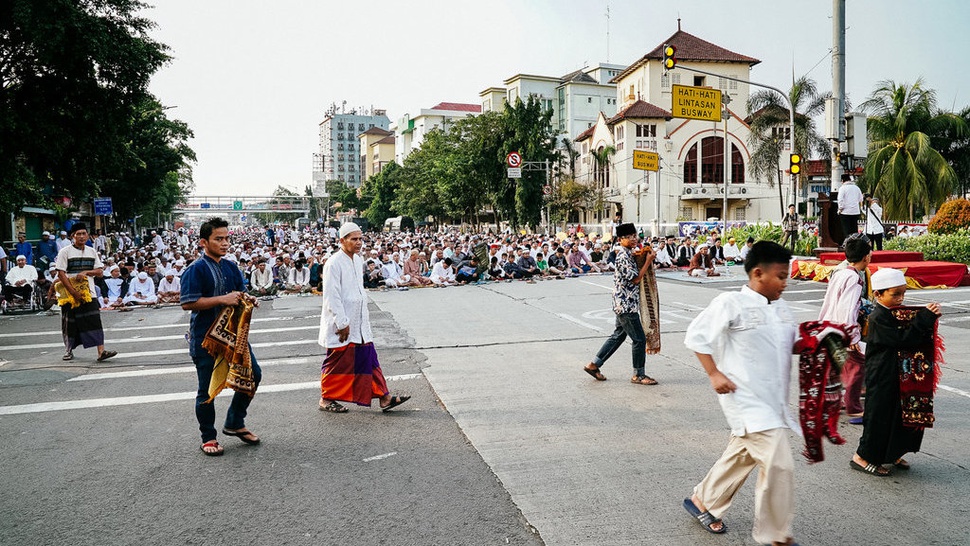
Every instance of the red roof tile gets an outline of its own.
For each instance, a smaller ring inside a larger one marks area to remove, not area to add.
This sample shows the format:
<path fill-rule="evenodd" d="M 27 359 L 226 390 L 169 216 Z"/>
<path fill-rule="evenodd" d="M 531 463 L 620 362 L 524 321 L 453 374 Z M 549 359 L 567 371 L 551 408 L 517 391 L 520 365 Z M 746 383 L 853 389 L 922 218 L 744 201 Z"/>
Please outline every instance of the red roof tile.
<path fill-rule="evenodd" d="M 614 116 L 607 121 L 607 125 L 612 125 L 624 119 L 652 119 L 661 118 L 668 119 L 672 117 L 671 113 L 659 107 L 642 100 L 637 100 L 621 110 Z"/>
<path fill-rule="evenodd" d="M 806 176 L 831 176 L 831 162 L 823 159 L 818 159 L 814 160 L 808 160 L 807 163 Z"/>
<path fill-rule="evenodd" d="M 752 66 L 761 62 L 760 60 L 737 53 L 731 51 L 699 38 L 682 30 L 678 30 L 666 40 L 624 70 L 610 81 L 614 82 L 618 81 L 630 72 L 638 68 L 650 60 L 662 60 L 662 49 L 665 44 L 673 45 L 676 49 L 675 57 L 680 61 L 707 62 L 723 62 L 746 63 Z"/>
<path fill-rule="evenodd" d="M 591 138 L 593 134 L 595 129 L 595 125 L 578 134 L 573 142 L 579 142 L 587 138 Z"/>
<path fill-rule="evenodd" d="M 376 126 L 374 126 L 359 134 L 364 135 L 381 135 L 383 136 L 392 135 L 395 133 L 388 131 Z"/>
<path fill-rule="evenodd" d="M 481 105 L 479 104 L 453 103 L 449 102 L 442 102 L 432 107 L 433 110 L 441 110 L 460 111 L 474 113 L 481 113 Z"/>
<path fill-rule="evenodd" d="M 394 144 L 395 142 L 395 137 L 392 133 L 391 135 L 385 137 L 381 139 L 374 143 L 374 145 L 383 144 Z"/>

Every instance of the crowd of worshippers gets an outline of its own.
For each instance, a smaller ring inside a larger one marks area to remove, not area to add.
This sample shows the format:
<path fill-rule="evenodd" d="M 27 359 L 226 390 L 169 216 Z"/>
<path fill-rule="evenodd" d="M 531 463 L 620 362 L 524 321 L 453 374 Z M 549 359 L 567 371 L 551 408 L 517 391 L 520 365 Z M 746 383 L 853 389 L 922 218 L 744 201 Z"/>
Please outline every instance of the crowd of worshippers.
<path fill-rule="evenodd" d="M 452 227 L 411 232 L 367 232 L 362 253 L 365 260 L 364 285 L 372 289 L 438 287 L 492 281 L 537 280 L 613 272 L 617 248 L 610 234 L 571 232 L 553 235 L 487 231 L 469 233 Z M 103 277 L 95 280 L 101 309 L 129 310 L 136 306 L 156 307 L 179 302 L 181 272 L 202 254 L 194 230 L 185 227 L 177 230 L 151 231 L 140 246 L 128 234 L 96 232 L 87 243 L 99 252 L 105 265 Z M 271 298 L 287 294 L 320 294 L 322 266 L 339 247 L 337 229 L 331 226 L 299 228 L 283 225 L 231 229 L 232 244 L 226 258 L 237 265 L 248 291 L 256 297 Z M 29 299 L 33 289 L 49 309 L 57 276 L 53 266 L 58 250 L 71 242 L 63 231 L 55 238 L 46 231 L 36 246 L 26 241 L 22 232 L 9 254 L 0 247 L 4 301 L 20 303 Z M 691 276 L 716 276 L 718 265 L 742 263 L 754 239 L 738 244 L 733 237 L 724 242 L 713 232 L 701 244 L 688 237 L 644 238 L 657 251 L 656 268 L 683 268 Z"/>

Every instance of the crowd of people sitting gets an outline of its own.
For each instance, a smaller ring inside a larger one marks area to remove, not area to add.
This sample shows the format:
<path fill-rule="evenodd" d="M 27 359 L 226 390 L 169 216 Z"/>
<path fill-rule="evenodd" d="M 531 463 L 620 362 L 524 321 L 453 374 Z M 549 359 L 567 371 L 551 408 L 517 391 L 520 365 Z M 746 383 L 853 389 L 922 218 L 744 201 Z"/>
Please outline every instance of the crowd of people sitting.
<path fill-rule="evenodd" d="M 364 285 L 372 289 L 400 289 L 448 286 L 480 282 L 521 280 L 532 283 L 542 280 L 612 272 L 617 251 L 610 233 L 561 232 L 554 235 L 487 231 L 469 233 L 455 228 L 411 232 L 367 232 L 363 252 L 366 265 Z M 95 232 L 88 243 L 99 252 L 105 265 L 103 277 L 95 280 L 101 309 L 125 311 L 138 306 L 160 307 L 179 303 L 180 277 L 186 266 L 201 255 L 195 232 L 190 227 L 150 233 L 139 246 L 127 234 Z M 339 249 L 336 228 L 329 226 L 297 228 L 285 225 L 237 227 L 231 231 L 232 247 L 226 258 L 236 264 L 251 295 L 267 299 L 287 294 L 307 295 L 321 292 L 321 270 L 328 257 Z M 50 308 L 54 302 L 55 262 L 57 250 L 70 243 L 64 231 L 56 239 L 46 232 L 36 247 L 19 236 L 12 261 L 1 248 L 3 269 L 3 304 Z M 718 276 L 718 265 L 742 263 L 753 239 L 739 244 L 731 237 L 725 245 L 716 233 L 710 233 L 703 243 L 696 244 L 691 237 L 643 238 L 643 243 L 657 248 L 656 268 L 683 268 L 692 276 Z"/>

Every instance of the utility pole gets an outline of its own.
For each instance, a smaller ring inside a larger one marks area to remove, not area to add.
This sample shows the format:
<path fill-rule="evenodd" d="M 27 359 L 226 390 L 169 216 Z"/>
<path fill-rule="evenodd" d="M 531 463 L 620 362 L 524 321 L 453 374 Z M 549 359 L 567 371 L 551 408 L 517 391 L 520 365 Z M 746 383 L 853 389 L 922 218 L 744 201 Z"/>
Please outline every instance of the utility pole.
<path fill-rule="evenodd" d="M 833 48 L 832 55 L 833 95 L 836 111 L 834 115 L 836 133 L 834 146 L 841 151 L 842 145 L 846 141 L 845 108 L 845 0 L 833 0 Z M 831 187 L 833 192 L 837 192 L 842 184 L 843 166 L 833 153 L 831 168 Z"/>

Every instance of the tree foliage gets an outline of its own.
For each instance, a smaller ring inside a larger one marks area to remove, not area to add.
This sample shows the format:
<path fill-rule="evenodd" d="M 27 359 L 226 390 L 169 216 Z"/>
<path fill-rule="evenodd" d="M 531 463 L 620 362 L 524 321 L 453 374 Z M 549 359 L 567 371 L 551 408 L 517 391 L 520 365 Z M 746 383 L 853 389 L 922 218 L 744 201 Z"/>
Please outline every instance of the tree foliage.
<path fill-rule="evenodd" d="M 432 217 L 436 222 L 446 220 L 477 223 L 486 209 L 492 208 L 497 220 L 509 221 L 513 226 L 539 225 L 543 203 L 542 189 L 546 174 L 541 170 L 524 170 L 522 179 L 507 179 L 504 161 L 510 151 L 520 151 L 525 161 L 542 163 L 549 159 L 551 169 L 556 159 L 555 135 L 551 125 L 552 112 L 543 109 L 538 99 L 531 97 L 526 101 L 518 100 L 501 112 L 488 112 L 456 121 L 447 131 L 433 130 L 426 134 L 420 148 L 411 152 L 401 165 L 390 165 L 364 183 L 364 193 L 373 198 L 367 209 L 368 220 L 374 225 L 381 225 L 386 218 L 402 214 L 422 219 Z"/>
<path fill-rule="evenodd" d="M 895 220 L 907 218 L 912 220 L 918 208 L 925 212 L 942 204 L 952 193 L 957 185 L 956 173 L 938 150 L 933 147 L 932 139 L 948 132 L 955 136 L 966 135 L 966 123 L 957 115 L 937 109 L 935 91 L 924 88 L 921 78 L 911 85 L 885 81 L 880 83 L 860 108 L 869 114 L 868 125 L 870 148 L 864 169 L 867 189 L 883 201 L 885 218 Z"/>
<path fill-rule="evenodd" d="M 166 119 L 156 100 L 147 91 L 149 79 L 168 59 L 166 47 L 148 36 L 155 23 L 138 15 L 147 6 L 138 0 L 10 0 L 0 3 L 0 175 L 5 191 L 0 194 L 0 210 L 18 210 L 26 204 L 49 204 L 54 196 L 67 196 L 82 200 L 112 191 L 111 197 L 129 214 L 160 211 L 177 201 L 176 195 L 192 182 L 187 163 L 195 158 L 184 142 L 191 134 L 183 123 Z M 128 182 L 142 185 L 130 195 Z"/>

